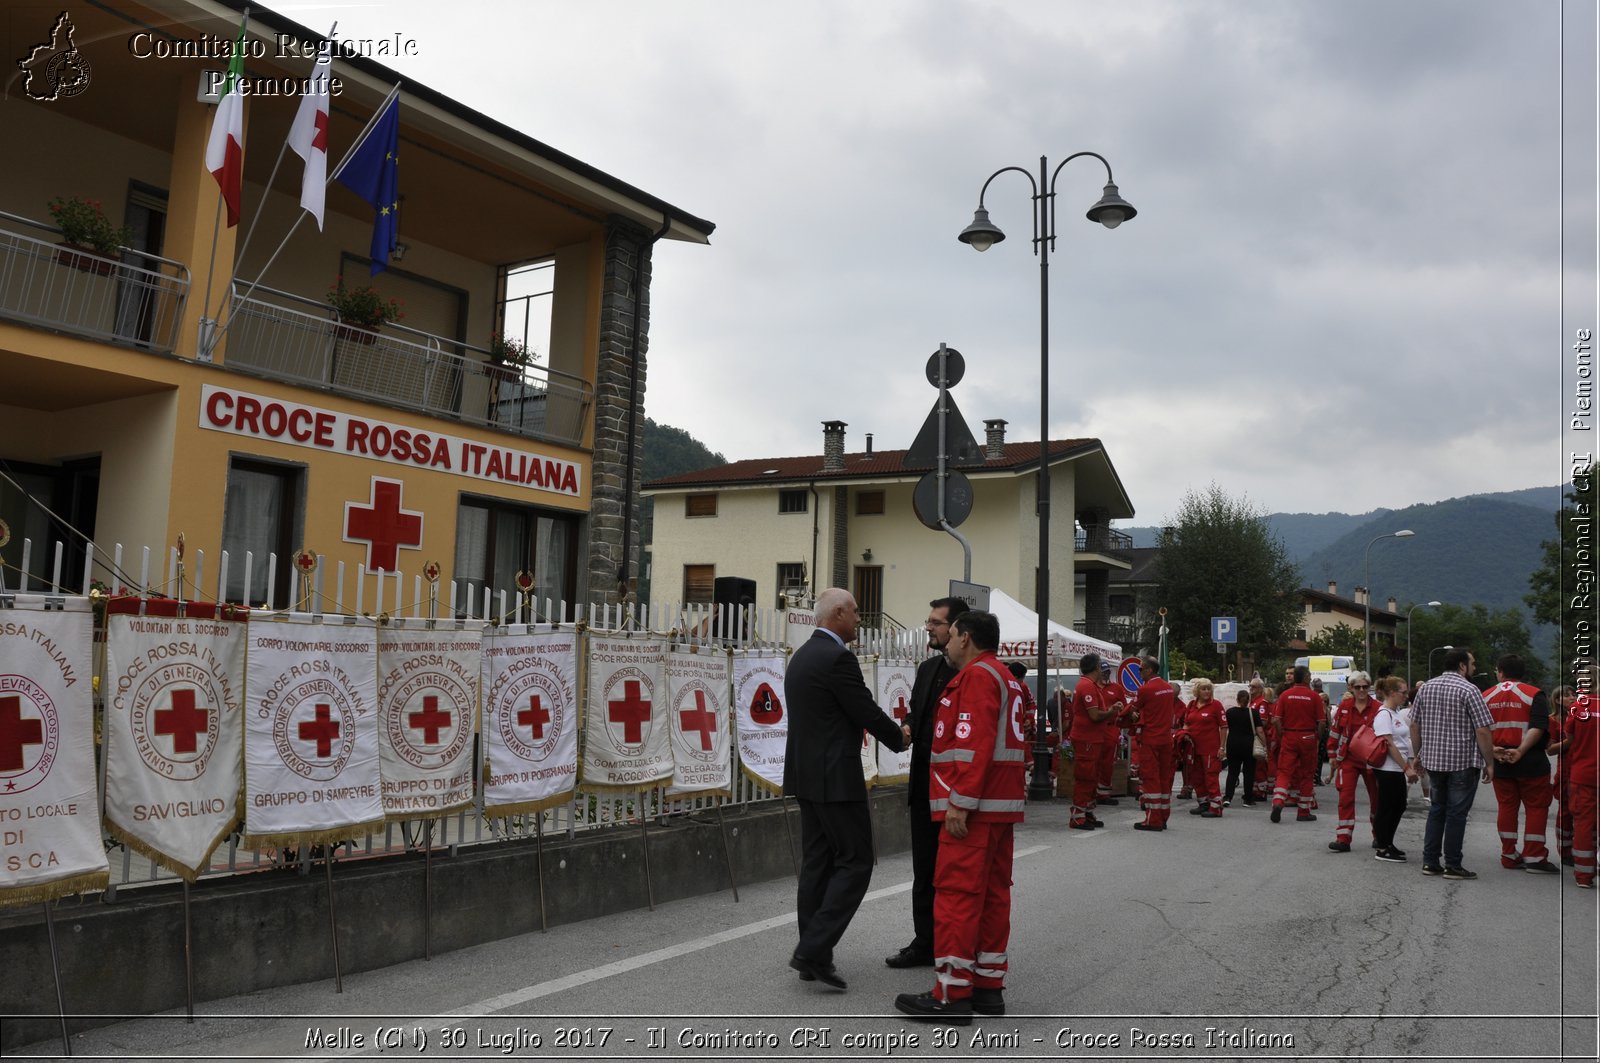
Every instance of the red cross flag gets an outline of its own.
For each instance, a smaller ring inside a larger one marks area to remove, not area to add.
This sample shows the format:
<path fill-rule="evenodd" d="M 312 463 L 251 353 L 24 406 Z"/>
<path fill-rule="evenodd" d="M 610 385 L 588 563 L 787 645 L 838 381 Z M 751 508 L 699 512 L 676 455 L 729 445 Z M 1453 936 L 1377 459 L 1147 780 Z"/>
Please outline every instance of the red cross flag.
<path fill-rule="evenodd" d="M 379 742 L 384 811 L 388 819 L 410 819 L 463 808 L 472 803 L 475 792 L 472 764 L 479 678 L 482 622 L 472 622 L 466 630 L 428 630 L 421 619 L 397 619 L 379 632 Z"/>
<path fill-rule="evenodd" d="M 728 701 L 731 681 L 731 660 L 726 651 L 707 650 L 696 654 L 685 648 L 672 650 L 667 659 L 667 680 L 674 770 L 667 796 L 697 793 L 731 793 L 732 765 L 730 753 Z"/>
<path fill-rule="evenodd" d="M 45 611 L 43 596 L 19 594 L 0 627 L 0 906 L 25 905 L 108 886 L 109 870 L 101 837 L 95 779 L 92 686 L 92 618 L 88 598 L 67 598 L 65 609 Z"/>
<path fill-rule="evenodd" d="M 239 824 L 246 623 L 217 619 L 215 607 L 197 602 L 186 607 L 186 617 L 124 615 L 117 611 L 137 612 L 136 600 L 113 601 L 108 621 L 104 732 L 107 758 L 106 821 L 111 833 L 133 848 L 192 882 L 203 871 L 215 847 Z"/>
<path fill-rule="evenodd" d="M 423 541 L 423 512 L 404 509 L 402 505 L 404 488 L 402 481 L 372 476 L 369 500 L 366 504 L 348 500 L 345 504 L 345 542 L 367 544 L 367 570 L 393 573 L 399 569 L 399 549 L 419 549 Z"/>
<path fill-rule="evenodd" d="M 883 711 L 894 719 L 896 726 L 900 726 L 908 716 L 915 671 L 914 662 L 902 659 L 881 659 L 876 664 L 877 679 L 876 692 L 878 702 Z M 909 744 L 904 752 L 896 753 L 876 742 L 878 782 L 902 782 L 909 779 L 911 754 Z"/>
<path fill-rule="evenodd" d="M 586 787 L 637 790 L 671 777 L 674 770 L 669 726 L 666 720 L 665 641 L 657 638 L 621 638 L 592 633 L 588 640 L 588 681 L 580 778 Z"/>
<path fill-rule="evenodd" d="M 314 65 L 307 91 L 303 96 L 288 136 L 288 145 L 305 162 L 300 205 L 316 219 L 319 230 L 323 229 L 324 219 L 327 162 L 331 49 L 322 48 Z"/>
<path fill-rule="evenodd" d="M 746 775 L 772 789 L 781 793 L 787 737 L 787 714 L 783 699 L 786 657 L 782 652 L 764 651 L 737 651 L 733 658 L 733 713 L 741 769 Z"/>
<path fill-rule="evenodd" d="M 312 844 L 347 837 L 354 831 L 381 824 L 384 817 L 381 794 L 377 689 L 377 637 L 374 627 L 312 622 L 251 623 L 246 667 L 245 768 L 245 830 L 247 846 Z"/>
<path fill-rule="evenodd" d="M 483 727 L 488 775 L 484 792 L 485 814 L 491 816 L 531 813 L 569 801 L 577 780 L 578 723 L 577 634 L 573 629 L 552 630 L 549 626 L 519 625 L 485 632 L 482 651 Z"/>

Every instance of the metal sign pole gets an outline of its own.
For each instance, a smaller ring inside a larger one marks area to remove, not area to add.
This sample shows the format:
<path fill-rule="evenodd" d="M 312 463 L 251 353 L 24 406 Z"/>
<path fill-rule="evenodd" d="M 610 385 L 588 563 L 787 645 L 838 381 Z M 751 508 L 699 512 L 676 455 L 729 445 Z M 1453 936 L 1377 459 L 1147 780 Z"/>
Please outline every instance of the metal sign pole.
<path fill-rule="evenodd" d="M 724 800 L 719 798 L 715 807 L 717 816 L 719 833 L 721 837 L 730 884 L 735 902 L 739 902 L 738 886 L 731 857 L 731 849 L 728 839 L 723 812 Z"/>
<path fill-rule="evenodd" d="M 547 932 L 547 920 L 543 860 L 543 833 L 542 829 L 543 811 L 535 812 L 536 840 L 536 865 L 538 888 L 540 920 L 540 932 Z"/>
<path fill-rule="evenodd" d="M 186 983 L 187 1011 L 187 1023 L 194 1024 L 194 985 L 192 945 L 191 896 L 190 882 L 186 878 L 183 882 L 182 897 L 183 919 L 183 943 Z"/>
<path fill-rule="evenodd" d="M 329 915 L 329 928 L 333 959 L 337 995 L 342 993 L 342 981 L 333 884 L 331 872 L 333 857 L 334 844 L 330 843 L 325 849 L 325 878 Z"/>
<path fill-rule="evenodd" d="M 645 877 L 647 889 L 647 901 L 649 911 L 654 912 L 653 882 L 651 871 L 649 845 L 647 829 L 647 817 L 645 813 L 645 790 L 639 790 L 638 795 L 639 804 L 637 811 L 639 818 Z"/>
<path fill-rule="evenodd" d="M 425 823 L 423 842 L 425 852 L 424 871 L 424 932 L 425 960 L 431 961 L 431 917 L 432 837 L 434 820 L 430 819 Z"/>
<path fill-rule="evenodd" d="M 73 1055 L 67 1022 L 61 978 L 59 957 L 53 915 L 53 901 L 45 900 L 44 905 L 48 938 L 51 956 L 55 990 L 58 1004 L 64 1055 L 69 1057 Z"/>

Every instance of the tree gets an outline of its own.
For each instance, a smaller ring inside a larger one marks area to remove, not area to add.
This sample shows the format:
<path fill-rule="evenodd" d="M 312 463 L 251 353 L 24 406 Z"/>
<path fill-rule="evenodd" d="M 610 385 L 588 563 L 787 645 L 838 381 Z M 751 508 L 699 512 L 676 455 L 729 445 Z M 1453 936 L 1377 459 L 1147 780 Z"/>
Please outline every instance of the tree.
<path fill-rule="evenodd" d="M 1159 534 L 1156 573 L 1160 602 L 1168 608 L 1169 644 L 1199 662 L 1216 657 L 1209 627 L 1212 616 L 1237 617 L 1239 641 L 1235 648 L 1260 659 L 1281 650 L 1294 633 L 1300 608 L 1295 592 L 1300 581 L 1281 541 L 1271 532 L 1264 513 L 1241 498 L 1235 500 L 1214 483 L 1204 491 L 1186 493 L 1174 522 Z"/>
<path fill-rule="evenodd" d="M 1596 519 L 1600 514 L 1600 464 L 1593 464 L 1574 474 L 1572 488 L 1565 496 L 1569 503 L 1556 513 L 1557 538 L 1542 543 L 1543 561 L 1529 577 L 1529 592 L 1524 599 L 1537 621 L 1559 626 L 1556 668 L 1561 677 L 1570 676 L 1574 659 L 1580 656 L 1594 657 L 1596 616 L 1594 532 Z"/>
<path fill-rule="evenodd" d="M 1307 641 L 1307 654 L 1320 655 L 1350 656 L 1358 659 L 1362 658 L 1365 650 L 1365 643 L 1362 629 L 1349 625 L 1342 622 L 1324 630 Z"/>
<path fill-rule="evenodd" d="M 1491 611 L 1481 603 L 1468 607 L 1446 603 L 1437 609 L 1419 610 L 1414 614 L 1412 638 L 1413 679 L 1421 679 L 1437 673 L 1443 654 L 1430 652 L 1446 645 L 1470 649 L 1476 658 L 1478 674 L 1473 677 L 1481 686 L 1494 681 L 1495 660 L 1504 654 L 1515 653 L 1523 657 L 1528 667 L 1527 682 L 1543 687 L 1548 677 L 1547 666 L 1531 649 L 1531 638 L 1524 616 L 1516 609 L 1508 608 Z"/>

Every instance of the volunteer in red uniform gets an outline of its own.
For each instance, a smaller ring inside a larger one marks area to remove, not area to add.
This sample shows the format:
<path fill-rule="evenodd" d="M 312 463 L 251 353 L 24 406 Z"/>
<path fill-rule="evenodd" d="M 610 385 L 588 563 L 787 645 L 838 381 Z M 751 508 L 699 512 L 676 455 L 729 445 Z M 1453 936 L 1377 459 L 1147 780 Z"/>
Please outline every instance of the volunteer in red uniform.
<path fill-rule="evenodd" d="M 1103 755 L 1103 723 L 1108 714 L 1098 677 L 1100 656 L 1091 652 L 1080 659 L 1080 677 L 1074 690 L 1072 724 L 1069 736 L 1073 747 L 1074 778 L 1069 826 L 1073 829 L 1090 830 L 1101 825 L 1092 812 L 1098 785 L 1098 775 Z"/>
<path fill-rule="evenodd" d="M 1114 674 L 1111 660 L 1102 659 L 1100 663 L 1100 677 L 1101 691 L 1108 714 L 1102 724 L 1103 744 L 1096 779 L 1096 805 L 1118 806 L 1119 802 L 1111 786 L 1116 757 L 1121 742 L 1123 718 L 1127 710 L 1126 692 Z"/>
<path fill-rule="evenodd" d="M 1028 749 L 1024 731 L 1022 687 L 994 655 L 999 642 L 999 621 L 992 613 L 973 610 L 958 616 L 945 654 L 959 671 L 940 699 L 932 746 L 929 786 L 931 815 L 943 824 L 935 874 L 934 945 L 936 980 L 931 993 L 897 995 L 896 1008 L 916 1018 L 967 1025 L 974 1014 L 1004 1015 L 1003 989 L 1008 967 L 1014 828 L 1024 815 L 1024 769 Z"/>
<path fill-rule="evenodd" d="M 1572 812 L 1567 759 L 1563 754 L 1568 745 L 1565 718 L 1575 696 L 1571 687 L 1564 685 L 1556 688 L 1551 697 L 1550 729 L 1546 749 L 1547 754 L 1555 759 L 1554 796 L 1556 802 L 1555 831 L 1561 864 L 1572 866 Z"/>
<path fill-rule="evenodd" d="M 1279 740 L 1278 770 L 1273 790 L 1271 820 L 1280 823 L 1284 806 L 1292 788 L 1298 792 L 1298 822 L 1309 822 L 1318 818 L 1311 811 L 1315 776 L 1318 768 L 1317 746 L 1321 729 L 1326 720 L 1325 702 L 1309 685 L 1310 673 L 1306 666 L 1295 666 L 1292 671 L 1293 684 L 1279 696 L 1272 709 L 1272 723 Z"/>
<path fill-rule="evenodd" d="M 1147 677 L 1136 693 L 1130 719 L 1138 740 L 1141 786 L 1140 802 L 1145 814 L 1144 821 L 1133 826 L 1137 831 L 1165 831 L 1170 814 L 1175 764 L 1174 735 L 1178 701 L 1176 692 L 1170 681 L 1161 677 L 1159 660 L 1148 656 L 1142 660 L 1142 672 Z"/>
<path fill-rule="evenodd" d="M 1492 718 L 1491 733 L 1495 759 L 1493 784 L 1498 807 L 1497 826 L 1501 841 L 1501 862 L 1504 869 L 1522 869 L 1535 874 L 1559 874 L 1559 867 L 1548 859 L 1546 832 L 1552 789 L 1546 745 L 1549 725 L 1549 701 L 1541 690 L 1525 682 L 1526 666 L 1520 655 L 1506 654 L 1497 660 L 1497 684 L 1484 694 Z M 1523 814 L 1522 850 L 1518 852 L 1518 813 Z"/>
<path fill-rule="evenodd" d="M 1268 797 L 1275 771 L 1275 762 L 1274 744 L 1269 734 L 1268 721 L 1270 706 L 1264 681 L 1258 675 L 1249 682 L 1250 709 L 1254 716 L 1257 730 L 1268 753 L 1267 758 L 1256 758 L 1255 784 L 1252 800 L 1265 801 Z"/>
<path fill-rule="evenodd" d="M 1224 757 L 1227 732 L 1225 706 L 1213 698 L 1214 687 L 1211 679 L 1195 679 L 1192 691 L 1194 698 L 1183 713 L 1182 725 L 1194 743 L 1193 765 L 1195 769 L 1190 779 L 1199 803 L 1190 813 L 1207 818 L 1220 818 L 1222 814 L 1222 799 L 1219 787 L 1219 775 Z"/>
<path fill-rule="evenodd" d="M 1360 726 L 1371 727 L 1383 705 L 1371 696 L 1372 680 L 1365 671 L 1355 671 L 1347 679 L 1349 692 L 1336 708 L 1329 736 L 1330 750 L 1330 773 L 1338 792 L 1338 815 L 1335 838 L 1327 847 L 1334 852 L 1350 852 L 1356 817 L 1355 804 L 1357 781 L 1364 781 L 1369 801 L 1369 829 L 1374 821 L 1379 801 L 1377 783 L 1373 766 L 1349 755 L 1348 743 Z"/>
<path fill-rule="evenodd" d="M 1596 692 L 1593 665 L 1587 665 L 1578 673 L 1575 685 L 1577 694 L 1565 718 L 1566 747 L 1562 755 L 1567 767 L 1573 818 L 1573 855 L 1575 878 L 1578 886 L 1587 889 L 1595 888 L 1597 836 L 1597 806 L 1600 802 L 1600 699 Z"/>

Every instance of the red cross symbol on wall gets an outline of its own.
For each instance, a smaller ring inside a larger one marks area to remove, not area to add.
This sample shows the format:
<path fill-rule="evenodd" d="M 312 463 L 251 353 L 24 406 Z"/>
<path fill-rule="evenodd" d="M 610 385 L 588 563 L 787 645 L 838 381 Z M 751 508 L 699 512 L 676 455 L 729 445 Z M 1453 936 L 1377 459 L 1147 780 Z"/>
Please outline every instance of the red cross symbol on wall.
<path fill-rule="evenodd" d="M 331 706 L 327 704 L 317 704 L 315 708 L 315 719 L 311 721 L 302 721 L 298 726 L 298 736 L 301 740 L 316 741 L 316 756 L 326 758 L 331 754 L 331 742 L 340 736 L 340 722 L 331 718 Z"/>
<path fill-rule="evenodd" d="M 428 695 L 423 698 L 424 711 L 409 714 L 408 721 L 410 728 L 423 730 L 425 743 L 431 745 L 439 743 L 439 730 L 449 726 L 452 718 L 451 713 L 438 709 L 438 698 L 433 695 Z"/>
<path fill-rule="evenodd" d="M 712 737 L 716 729 L 715 714 L 706 707 L 704 691 L 694 690 L 695 708 L 681 711 L 680 716 L 681 725 L 685 733 L 699 733 L 702 751 L 710 751 L 713 747 Z"/>
<path fill-rule="evenodd" d="M 532 694 L 529 699 L 529 708 L 519 711 L 516 723 L 530 726 L 532 739 L 538 740 L 544 738 L 544 725 L 550 721 L 550 713 L 542 707 L 540 698 L 538 694 Z"/>
<path fill-rule="evenodd" d="M 197 736 L 207 731 L 209 714 L 207 709 L 197 708 L 194 689 L 182 689 L 171 692 L 171 708 L 158 710 L 154 714 L 154 734 L 172 736 L 174 753 L 194 753 L 197 749 Z"/>
<path fill-rule="evenodd" d="M 23 746 L 44 743 L 43 722 L 37 719 L 23 720 L 21 716 L 21 699 L 15 696 L 0 698 L 0 771 L 15 772 L 23 768 Z"/>
<path fill-rule="evenodd" d="M 346 501 L 344 540 L 368 545 L 366 565 L 369 571 L 395 572 L 398 567 L 398 548 L 419 549 L 423 539 L 423 512 L 402 509 L 403 485 L 401 481 L 372 477 L 369 504 L 364 506 L 356 502 Z"/>
<path fill-rule="evenodd" d="M 624 742 L 628 744 L 637 744 L 643 741 L 642 726 L 650 720 L 651 702 L 641 696 L 640 682 L 636 680 L 627 680 L 624 684 L 624 698 L 619 701 L 608 701 L 608 718 L 610 722 L 624 724 Z"/>
<path fill-rule="evenodd" d="M 897 723 L 902 723 L 909 714 L 909 708 L 903 693 L 897 696 L 897 700 L 895 704 L 892 708 L 892 714 Z"/>

